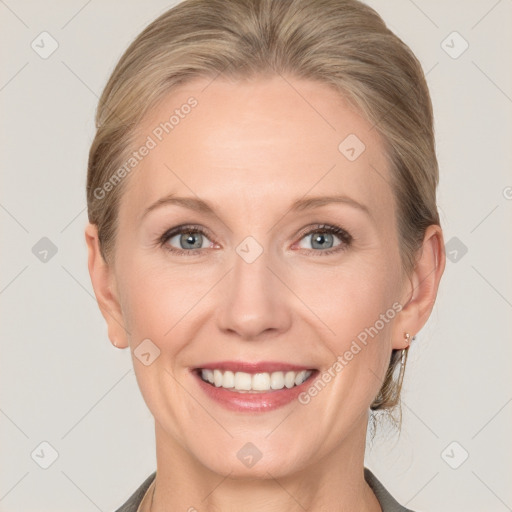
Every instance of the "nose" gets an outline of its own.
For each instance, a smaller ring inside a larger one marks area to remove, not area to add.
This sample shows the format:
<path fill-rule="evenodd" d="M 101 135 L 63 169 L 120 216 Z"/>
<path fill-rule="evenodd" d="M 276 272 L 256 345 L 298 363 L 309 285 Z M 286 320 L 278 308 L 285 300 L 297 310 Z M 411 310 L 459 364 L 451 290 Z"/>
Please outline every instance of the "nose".
<path fill-rule="evenodd" d="M 241 339 L 249 341 L 261 340 L 274 336 L 278 336 L 290 328 L 292 317 L 290 305 L 290 292 L 282 282 L 285 281 L 273 265 L 267 252 L 263 252 L 256 260 L 249 263 L 235 252 L 233 267 L 223 281 L 224 283 L 221 293 L 222 297 L 217 312 L 217 325 L 225 334 L 236 335 Z"/>

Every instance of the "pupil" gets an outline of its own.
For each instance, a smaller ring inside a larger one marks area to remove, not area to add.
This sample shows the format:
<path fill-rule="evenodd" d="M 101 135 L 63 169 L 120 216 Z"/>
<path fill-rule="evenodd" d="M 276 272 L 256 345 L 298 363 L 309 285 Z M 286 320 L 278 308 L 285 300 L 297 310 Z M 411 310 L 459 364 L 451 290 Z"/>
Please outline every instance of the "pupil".
<path fill-rule="evenodd" d="M 202 242 L 200 238 L 202 236 L 198 233 L 194 233 L 196 234 L 188 234 L 188 236 L 184 236 L 184 238 L 182 234 L 182 239 L 185 238 L 185 244 L 190 244 L 193 246 L 192 247 L 184 245 L 180 240 L 180 244 L 182 248 L 201 248 Z M 194 239 L 196 239 L 195 243 Z"/>
<path fill-rule="evenodd" d="M 322 243 L 331 238 L 332 238 L 332 235 L 328 233 L 324 233 L 324 234 L 317 235 L 313 240 L 313 244 L 312 244 L 314 248 L 322 248 L 326 246 L 326 245 Z"/>

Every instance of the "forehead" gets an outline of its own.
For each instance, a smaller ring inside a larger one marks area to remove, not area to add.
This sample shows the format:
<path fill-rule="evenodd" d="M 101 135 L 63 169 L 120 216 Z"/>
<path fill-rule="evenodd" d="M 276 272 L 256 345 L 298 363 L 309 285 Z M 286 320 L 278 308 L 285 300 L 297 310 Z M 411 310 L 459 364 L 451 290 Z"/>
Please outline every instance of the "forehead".
<path fill-rule="evenodd" d="M 340 193 L 348 195 L 373 209 L 376 217 L 393 213 L 393 200 L 389 183 L 389 171 L 380 134 L 338 93 L 323 83 L 275 76 L 241 81 L 199 78 L 180 86 L 169 93 L 152 109 L 141 124 L 135 148 L 148 147 L 130 176 L 122 202 L 129 200 L 133 213 L 139 211 L 160 197 L 172 192 L 182 195 L 194 195 L 210 200 L 219 207 L 234 206 L 233 200 L 239 197 L 241 208 L 270 206 L 274 202 L 291 202 L 301 196 Z"/>

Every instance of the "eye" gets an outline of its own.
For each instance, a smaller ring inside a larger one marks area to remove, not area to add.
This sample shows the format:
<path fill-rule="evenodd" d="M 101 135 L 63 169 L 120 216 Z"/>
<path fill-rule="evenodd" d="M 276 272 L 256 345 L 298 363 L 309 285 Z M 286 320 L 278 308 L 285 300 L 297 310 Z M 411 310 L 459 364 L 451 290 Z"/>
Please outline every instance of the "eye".
<path fill-rule="evenodd" d="M 158 241 L 160 245 L 170 252 L 177 254 L 191 256 L 199 254 L 202 249 L 210 248 L 214 245 L 207 237 L 208 233 L 202 227 L 193 225 L 181 225 L 168 230 L 160 237 Z M 300 240 L 310 238 L 309 247 L 304 247 L 299 243 L 299 248 L 311 251 L 317 255 L 326 255 L 345 250 L 349 247 L 352 241 L 352 236 L 345 230 L 337 226 L 323 224 L 310 227 L 300 233 Z"/>
<path fill-rule="evenodd" d="M 352 241 L 352 236 L 345 230 L 339 227 L 330 225 L 319 225 L 312 228 L 314 229 L 309 228 L 306 232 L 301 232 L 301 240 L 309 238 L 309 247 L 299 246 L 301 248 L 312 251 L 320 255 L 326 255 L 345 250 L 349 247 Z M 336 244 L 336 237 L 340 242 Z"/>
<path fill-rule="evenodd" d="M 212 246 L 211 242 L 208 244 L 209 239 L 207 238 L 205 230 L 197 226 L 189 225 L 178 226 L 167 231 L 160 237 L 159 241 L 160 245 L 170 252 L 181 254 L 192 255 L 198 254 L 201 249 L 207 248 Z"/>

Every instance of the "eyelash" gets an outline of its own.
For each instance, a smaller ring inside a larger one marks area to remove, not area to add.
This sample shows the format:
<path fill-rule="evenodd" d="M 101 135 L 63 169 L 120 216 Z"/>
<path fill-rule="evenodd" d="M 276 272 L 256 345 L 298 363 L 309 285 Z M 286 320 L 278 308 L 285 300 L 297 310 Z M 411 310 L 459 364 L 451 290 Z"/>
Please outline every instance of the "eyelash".
<path fill-rule="evenodd" d="M 344 251 L 351 245 L 353 238 L 346 230 L 336 226 L 325 224 L 320 224 L 310 227 L 299 233 L 299 241 L 306 236 L 316 233 L 329 234 L 335 234 L 342 242 L 333 248 L 327 250 L 303 249 L 309 252 L 324 256 Z M 189 250 L 177 249 L 168 245 L 167 242 L 176 235 L 185 233 L 190 234 L 198 233 L 209 238 L 209 233 L 197 225 L 181 225 L 166 231 L 162 235 L 158 240 L 158 245 L 170 252 L 174 254 L 192 256 L 199 254 L 204 249 L 197 249 Z"/>

